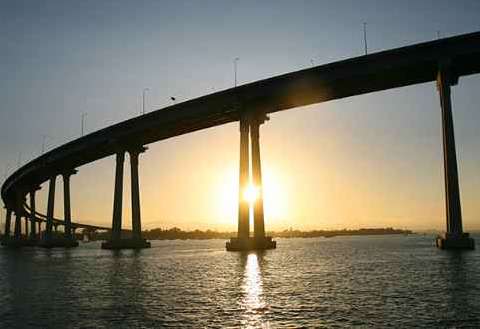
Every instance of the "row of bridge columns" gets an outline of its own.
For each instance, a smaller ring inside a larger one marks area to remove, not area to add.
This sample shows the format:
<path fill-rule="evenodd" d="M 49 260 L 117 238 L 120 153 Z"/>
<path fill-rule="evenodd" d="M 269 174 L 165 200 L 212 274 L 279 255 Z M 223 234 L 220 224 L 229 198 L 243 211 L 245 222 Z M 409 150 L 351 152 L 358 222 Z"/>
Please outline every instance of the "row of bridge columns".
<path fill-rule="evenodd" d="M 79 242 L 76 242 L 74 233 L 72 229 L 71 218 L 70 186 L 70 180 L 71 176 L 79 172 L 73 168 L 62 173 L 64 193 L 64 220 L 63 224 L 64 226 L 63 239 L 59 239 L 57 235 L 53 238 L 53 229 L 57 230 L 53 220 L 54 218 L 55 199 L 56 181 L 57 175 L 52 176 L 49 181 L 49 186 L 47 204 L 46 229 L 43 239 L 43 244 L 48 247 L 68 247 L 77 246 Z M 35 200 L 34 192 L 30 192 L 31 200 Z M 31 213 L 34 213 L 34 209 L 31 209 Z M 31 206 L 36 202 L 32 201 Z"/>
<path fill-rule="evenodd" d="M 239 190 L 238 233 L 237 237 L 232 239 L 226 244 L 227 250 L 242 250 L 275 248 L 276 242 L 265 236 L 262 189 L 261 164 L 260 158 L 259 127 L 268 119 L 265 115 L 256 113 L 244 113 L 240 119 L 240 147 Z M 453 119 L 451 101 L 451 86 L 458 84 L 458 78 L 450 69 L 449 61 L 440 62 L 436 79 L 442 113 L 442 132 L 444 163 L 445 196 L 446 206 L 446 233 L 437 237 L 436 243 L 439 248 L 446 249 L 473 249 L 475 244 L 473 239 L 463 231 L 461 207 L 458 177 L 458 168 L 456 156 Z M 243 197 L 243 193 L 251 178 L 253 185 L 259 190 L 259 195 L 254 204 L 254 238 L 250 238 L 250 217 L 249 204 Z M 249 171 L 251 165 L 251 174 Z"/>
<path fill-rule="evenodd" d="M 53 239 L 53 231 L 58 232 L 59 223 L 54 221 L 54 212 L 55 190 L 56 175 L 51 177 L 49 181 L 49 186 L 47 206 L 46 227 L 41 237 L 42 227 L 42 220 L 36 217 L 36 192 L 41 188 L 38 186 L 32 188 L 28 193 L 30 201 L 30 210 L 28 214 L 23 207 L 25 200 L 24 193 L 17 193 L 17 208 L 14 212 L 12 209 L 7 208 L 4 237 L 7 242 L 15 246 L 28 245 L 38 245 L 46 247 L 64 246 L 69 247 L 79 245 L 75 240 L 75 232 L 76 228 L 72 227 L 71 220 L 70 193 L 70 176 L 76 173 L 76 170 L 71 170 L 62 174 L 64 182 L 64 222 L 60 225 L 64 225 L 63 239 Z M 15 218 L 13 236 L 11 236 L 12 213 L 15 212 Z M 25 223 L 24 230 L 24 234 L 22 237 L 22 217 Z"/>
<path fill-rule="evenodd" d="M 265 235 L 260 147 L 260 127 L 268 118 L 264 113 L 243 111 L 240 118 L 240 151 L 239 184 L 238 233 L 226 245 L 227 250 L 269 249 L 277 247 L 275 241 Z M 468 234 L 463 232 L 461 208 L 458 178 L 458 171 L 451 104 L 451 86 L 458 82 L 458 78 L 450 70 L 448 61 L 439 64 L 437 76 L 437 86 L 439 93 L 442 112 L 442 134 L 443 142 L 446 214 L 446 232 L 443 236 L 439 236 L 436 241 L 438 247 L 445 249 L 455 248 L 466 249 L 474 248 L 474 241 Z M 116 164 L 111 239 L 102 244 L 102 248 L 110 249 L 133 248 L 146 248 L 151 244 L 141 237 L 141 221 L 138 164 L 139 155 L 147 149 L 142 146 L 137 146 L 116 151 Z M 122 214 L 124 161 L 126 152 L 129 152 L 131 172 L 132 234 L 130 238 L 126 239 L 122 238 Z M 78 171 L 71 170 L 62 174 L 64 185 L 64 237 L 64 241 L 72 241 L 72 236 L 70 201 L 70 177 Z M 48 196 L 46 228 L 44 240 L 48 246 L 53 244 L 52 237 L 56 175 L 50 178 Z M 253 237 L 250 236 L 250 204 L 244 197 L 244 193 L 251 182 L 258 191 L 258 196 L 253 205 Z M 20 240 L 21 235 L 21 218 L 24 217 L 23 211 L 23 196 L 18 194 L 14 233 L 14 239 Z M 30 204 L 31 210 L 30 237 L 37 236 L 35 224 L 35 193 L 38 188 L 30 190 Z M 7 213 L 5 225 L 5 236 L 10 238 L 11 232 L 12 209 L 7 209 Z"/>
<path fill-rule="evenodd" d="M 55 195 L 57 175 L 52 176 L 49 180 L 45 231 L 40 241 L 41 225 L 42 221 L 36 218 L 36 192 L 40 187 L 35 187 L 29 191 L 30 201 L 30 214 L 26 213 L 23 206 L 25 200 L 22 193 L 18 193 L 17 198 L 18 209 L 14 211 L 7 207 L 4 235 L 4 241 L 17 245 L 21 243 L 30 245 L 30 242 L 47 247 L 69 247 L 79 245 L 75 240 L 75 229 L 72 225 L 71 218 L 70 179 L 72 175 L 76 174 L 77 170 L 72 169 L 61 174 L 63 178 L 64 196 L 64 225 L 63 239 L 58 239 L 58 235 L 53 236 L 53 231 L 57 232 L 58 222 L 54 222 Z M 111 240 L 102 244 L 102 248 L 111 249 L 134 248 L 144 248 L 149 247 L 150 243 L 142 239 L 141 226 L 140 196 L 138 167 L 139 163 L 139 155 L 147 150 L 144 146 L 131 148 L 116 153 L 116 165 Z M 131 179 L 132 223 L 132 233 L 130 238 L 122 239 L 122 214 L 124 161 L 126 151 L 130 157 Z M 25 236 L 30 241 L 26 244 L 22 236 L 22 218 L 25 218 Z M 13 213 L 15 213 L 15 219 L 13 236 L 11 230 Z M 37 222 L 38 224 L 38 235 L 37 232 Z"/>

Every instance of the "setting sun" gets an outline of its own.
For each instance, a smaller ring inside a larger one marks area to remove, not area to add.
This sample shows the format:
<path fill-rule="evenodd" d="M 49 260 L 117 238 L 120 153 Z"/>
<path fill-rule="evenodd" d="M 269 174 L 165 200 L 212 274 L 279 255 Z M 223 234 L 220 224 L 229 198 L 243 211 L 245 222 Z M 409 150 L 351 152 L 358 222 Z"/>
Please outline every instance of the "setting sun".
<path fill-rule="evenodd" d="M 240 194 L 243 201 L 247 201 L 251 205 L 259 198 L 261 193 L 264 200 L 265 221 L 275 229 L 286 229 L 289 225 L 287 219 L 291 214 L 291 210 L 289 206 L 291 203 L 288 191 L 292 189 L 292 184 L 282 173 L 279 167 L 271 167 L 268 163 L 264 163 L 263 174 L 263 186 L 262 190 L 250 183 Z M 238 170 L 232 162 L 220 173 L 216 177 L 215 183 L 212 187 L 212 193 L 218 197 L 210 199 L 210 208 L 215 213 L 216 223 L 222 227 L 226 227 L 230 226 L 235 228 L 238 214 L 238 199 L 239 195 L 238 176 Z"/>
<path fill-rule="evenodd" d="M 249 184 L 245 189 L 243 193 L 243 199 L 251 204 L 252 204 L 259 198 L 260 194 L 260 188 L 252 184 Z"/>

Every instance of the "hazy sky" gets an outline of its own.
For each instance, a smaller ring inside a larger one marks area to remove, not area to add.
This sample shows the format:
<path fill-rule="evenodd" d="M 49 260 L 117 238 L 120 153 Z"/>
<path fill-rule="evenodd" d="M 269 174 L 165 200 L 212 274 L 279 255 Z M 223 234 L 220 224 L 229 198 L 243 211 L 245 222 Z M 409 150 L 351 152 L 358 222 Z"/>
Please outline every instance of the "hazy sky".
<path fill-rule="evenodd" d="M 148 87 L 147 106 L 148 111 L 170 105 L 169 96 L 175 96 L 179 102 L 233 86 L 233 59 L 239 56 L 238 75 L 240 84 L 308 67 L 352 57 L 363 53 L 362 22 L 368 22 L 368 42 L 370 53 L 438 38 L 437 31 L 444 37 L 480 30 L 480 1 L 427 1 L 97 1 L 0 0 L 0 169 L 7 174 L 40 154 L 44 137 L 47 150 L 80 136 L 81 113 L 86 111 L 86 131 L 90 132 L 141 113 L 142 89 Z M 274 114 L 261 131 L 267 229 L 297 228 L 301 229 L 388 226 L 417 229 L 445 227 L 440 110 L 438 96 L 434 83 L 420 85 L 340 100 Z M 236 229 L 238 176 L 238 124 L 229 124 L 150 145 L 139 161 L 143 226 L 147 228 L 180 226 L 185 229 Z M 465 229 L 480 229 L 480 134 L 480 76 L 462 78 L 452 92 Z M 110 225 L 112 212 L 114 161 L 111 157 L 80 168 L 80 173 L 72 178 L 72 216 L 87 223 Z M 127 160 L 125 170 L 124 227 L 130 227 L 129 168 Z M 62 185 L 58 178 L 56 214 L 62 215 Z M 45 183 L 39 197 L 39 208 L 44 211 L 47 188 Z"/>

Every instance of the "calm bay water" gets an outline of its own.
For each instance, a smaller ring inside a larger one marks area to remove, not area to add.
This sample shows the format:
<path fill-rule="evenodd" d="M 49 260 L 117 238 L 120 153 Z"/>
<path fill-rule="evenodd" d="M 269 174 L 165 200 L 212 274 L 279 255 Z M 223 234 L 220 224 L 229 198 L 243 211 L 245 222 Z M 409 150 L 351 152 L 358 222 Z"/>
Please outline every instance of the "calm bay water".
<path fill-rule="evenodd" d="M 345 327 L 349 326 L 398 327 L 480 327 L 480 250 L 460 253 L 440 251 L 433 247 L 433 236 L 383 236 L 379 237 L 348 237 L 304 239 L 278 239 L 278 250 L 246 254 L 225 252 L 223 240 L 195 241 L 154 241 L 150 250 L 116 252 L 101 250 L 98 243 L 92 242 L 71 250 L 53 250 L 33 249 L 13 250 L 0 248 L 0 328 L 146 328 L 179 327 L 197 328 L 208 327 L 263 327 L 267 328 L 290 327 Z"/>

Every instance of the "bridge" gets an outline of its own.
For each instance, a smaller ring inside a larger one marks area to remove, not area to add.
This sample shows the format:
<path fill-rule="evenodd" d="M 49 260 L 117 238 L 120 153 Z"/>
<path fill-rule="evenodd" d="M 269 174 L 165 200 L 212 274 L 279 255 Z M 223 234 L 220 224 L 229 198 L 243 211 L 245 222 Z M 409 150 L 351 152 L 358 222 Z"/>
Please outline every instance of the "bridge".
<path fill-rule="evenodd" d="M 82 165 L 113 155 L 116 159 L 113 211 L 110 240 L 102 244 L 103 248 L 112 249 L 149 247 L 150 243 L 142 238 L 138 168 L 139 156 L 147 151 L 146 145 L 180 135 L 232 122 L 239 121 L 240 147 L 239 192 L 241 196 L 251 176 L 254 184 L 260 188 L 260 195 L 253 205 L 253 237 L 250 233 L 249 203 L 240 197 L 238 204 L 238 235 L 226 243 L 227 250 L 264 249 L 275 248 L 276 242 L 265 235 L 263 204 L 260 141 L 260 126 L 268 120 L 268 114 L 332 100 L 417 84 L 436 81 L 441 108 L 446 202 L 446 233 L 436 239 L 438 248 L 474 248 L 474 241 L 468 234 L 463 232 L 451 100 L 451 86 L 457 85 L 459 77 L 480 73 L 480 32 L 476 32 L 366 55 L 298 71 L 243 85 L 180 103 L 127 120 L 84 136 L 54 149 L 29 162 L 9 176 L 2 186 L 1 195 L 6 208 L 5 233 L 1 243 L 8 246 L 37 245 L 45 247 L 68 247 L 77 245 L 71 230 L 82 225 L 80 220 L 72 222 L 70 199 L 70 179 Z M 128 152 L 131 168 L 132 231 L 129 237 L 122 236 L 122 209 L 124 160 Z M 64 219 L 54 219 L 55 191 L 57 176 L 62 177 L 64 192 Z M 46 215 L 39 216 L 35 206 L 35 194 L 41 184 L 49 181 Z M 54 235 L 51 228 L 60 224 L 64 226 L 63 236 Z M 40 238 L 35 223 L 46 223 L 44 234 Z M 30 229 L 30 234 L 22 235 L 22 218 Z M 28 193 L 29 205 L 25 204 Z"/>

